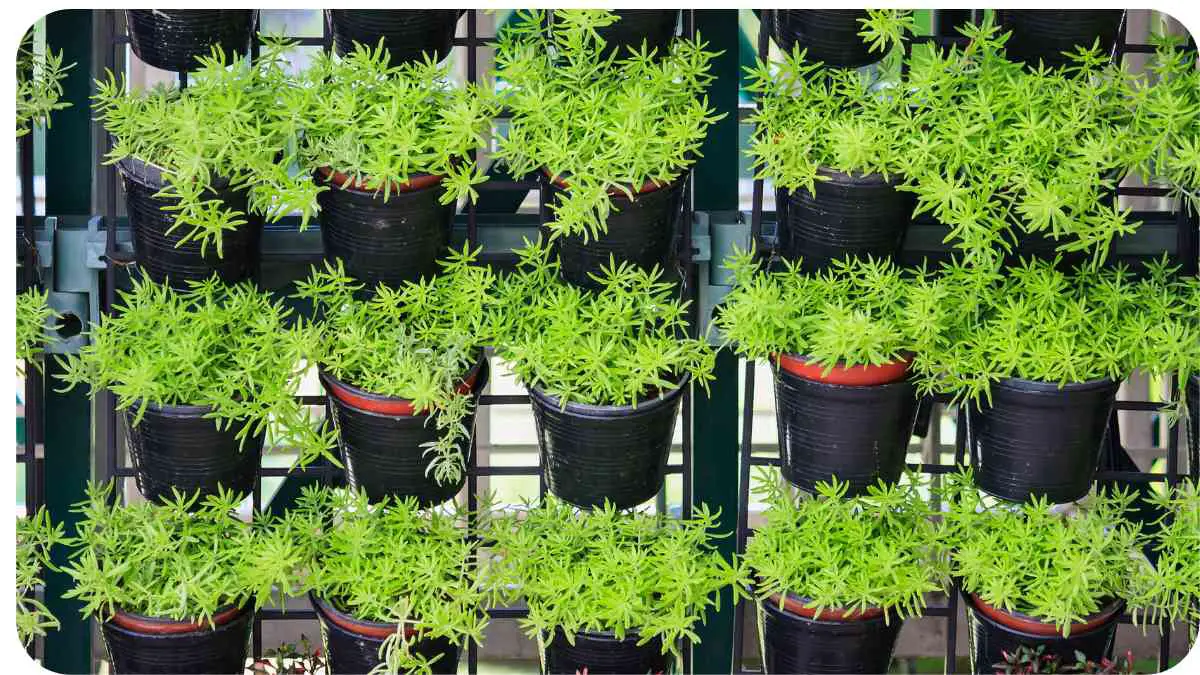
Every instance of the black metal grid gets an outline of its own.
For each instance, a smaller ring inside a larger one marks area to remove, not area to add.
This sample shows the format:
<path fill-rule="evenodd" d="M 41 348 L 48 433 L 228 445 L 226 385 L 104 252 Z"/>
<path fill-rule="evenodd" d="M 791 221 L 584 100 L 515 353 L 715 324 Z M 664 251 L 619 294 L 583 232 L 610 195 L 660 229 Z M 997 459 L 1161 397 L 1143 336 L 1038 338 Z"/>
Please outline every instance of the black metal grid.
<path fill-rule="evenodd" d="M 1168 424 L 1167 465 L 1165 475 L 1114 468 L 1112 458 L 1124 454 L 1117 425 L 1117 411 L 1135 411 L 1153 414 L 1165 408 L 1165 404 L 1149 401 L 1119 400 L 1110 416 L 1107 443 L 1095 481 L 1117 481 L 1135 484 L 1163 482 L 1173 486 L 1180 479 L 1178 421 Z M 755 455 L 752 442 L 755 381 L 754 361 L 747 361 L 745 366 L 738 499 L 739 508 L 736 535 L 737 554 L 743 554 L 749 537 L 753 534 L 748 525 L 751 474 L 755 467 L 778 467 L 782 463 L 779 456 Z M 1181 204 L 1176 212 L 1136 212 L 1131 216 L 1146 223 L 1168 224 L 1175 229 L 1175 262 L 1181 265 L 1183 274 L 1196 275 L 1200 254 L 1197 233 L 1198 217 Z M 944 617 L 947 623 L 944 657 L 947 672 L 954 672 L 956 661 L 960 587 L 956 580 L 943 600 L 931 602 L 922 615 L 928 617 Z M 935 447 L 934 463 L 908 463 L 907 467 L 932 476 L 955 472 L 965 461 L 970 441 L 963 406 L 955 411 L 957 421 L 953 464 L 940 464 L 941 448 Z M 759 251 L 771 250 L 771 237 L 764 236 L 764 179 L 755 177 L 753 184 L 751 222 L 751 237 Z M 739 600 L 735 612 L 734 673 L 759 673 L 757 669 L 744 667 L 743 646 L 748 601 Z M 927 424 L 939 424 L 938 410 L 951 401 L 948 395 L 921 400 L 917 430 L 927 429 Z M 1119 31 L 1113 58 L 1120 59 L 1126 54 L 1154 54 L 1154 45 L 1127 42 L 1127 12 Z M 771 20 L 775 10 L 761 10 L 757 47 L 758 57 L 764 61 L 768 58 Z M 1164 622 L 1159 627 L 1158 664 L 1160 672 L 1167 669 L 1170 650 L 1171 626 Z M 934 35 L 914 38 L 913 42 L 935 41 L 945 44 L 963 42 L 964 38 L 940 32 L 953 29 L 939 23 L 934 13 Z M 1166 197 L 1168 189 L 1148 187 L 1119 187 L 1117 195 L 1144 197 Z M 947 253 L 943 251 L 909 252 L 918 259 Z M 1193 478 L 1200 478 L 1200 467 L 1193 460 L 1187 469 Z M 1121 615 L 1120 623 L 1133 623 L 1128 613 Z M 972 10 L 973 20 L 981 19 L 981 10 Z M 909 256 L 900 253 L 901 264 Z M 1193 38 L 1188 46 L 1195 49 Z"/>
<path fill-rule="evenodd" d="M 118 202 L 116 168 L 109 166 L 100 169 L 107 172 L 104 222 L 106 234 L 104 284 L 101 315 L 109 315 L 113 309 L 119 269 L 134 265 L 131 256 L 119 250 L 116 206 Z M 104 447 L 104 476 L 122 480 L 135 476 L 134 468 L 121 464 L 117 428 L 121 423 L 114 394 L 107 390 L 101 397 L 100 415 L 107 420 Z M 469 509 L 474 510 L 478 503 L 478 478 L 494 476 L 538 476 L 540 496 L 545 494 L 546 486 L 542 466 L 490 466 L 478 464 L 477 438 L 472 434 L 471 463 L 467 471 L 466 498 Z M 684 298 L 693 300 L 691 306 L 695 312 L 696 266 L 692 259 L 691 230 L 691 177 L 685 182 L 677 261 L 683 280 L 681 290 Z M 691 388 L 682 397 L 682 458 L 680 463 L 667 465 L 667 475 L 680 474 L 682 483 L 682 516 L 689 517 L 692 511 L 692 467 Z M 475 187 L 481 192 L 519 192 L 538 191 L 538 221 L 542 226 L 550 219 L 548 180 L 539 172 L 532 177 L 510 180 L 490 180 Z M 494 44 L 495 36 L 479 36 L 477 30 L 478 10 L 465 10 L 465 35 L 454 37 L 453 46 L 465 48 L 467 82 L 478 82 L 478 48 Z M 257 659 L 263 655 L 262 622 L 278 620 L 315 620 L 318 615 L 311 609 L 289 609 L 261 608 L 255 614 L 252 631 L 252 656 Z M 263 507 L 261 479 L 265 477 L 316 476 L 328 482 L 332 477 L 331 467 L 310 466 L 307 470 L 260 467 L 251 496 L 253 512 L 258 513 Z M 109 47 L 105 52 L 105 67 L 115 71 L 118 62 L 117 51 L 129 43 L 129 37 L 119 29 L 118 10 L 102 10 L 103 31 Z M 473 248 L 479 246 L 479 220 L 475 203 L 468 201 L 464 211 L 467 239 Z M 526 405 L 530 401 L 528 394 L 510 395 L 482 394 L 478 405 Z M 322 37 L 292 37 L 301 46 L 319 46 L 328 51 L 332 49 L 331 28 L 326 14 Z M 504 607 L 487 610 L 492 619 L 519 619 L 529 613 L 524 607 Z M 512 253 L 484 252 L 483 263 L 499 266 L 511 264 L 516 258 Z M 313 262 L 312 255 L 305 253 L 274 253 L 271 262 Z M 469 641 L 466 653 L 469 674 L 478 673 L 479 647 Z M 692 10 L 682 10 L 682 34 L 689 37 L 694 34 L 694 16 Z M 323 394 L 297 397 L 305 405 L 327 405 Z M 684 648 L 685 671 L 690 669 L 690 648 Z M 178 74 L 180 88 L 187 87 L 187 73 Z M 258 57 L 257 41 L 251 47 L 251 58 Z M 662 508 L 665 484 L 655 507 Z M 470 160 L 476 161 L 475 154 L 472 150 Z M 112 146 L 106 133 L 107 147 Z"/>

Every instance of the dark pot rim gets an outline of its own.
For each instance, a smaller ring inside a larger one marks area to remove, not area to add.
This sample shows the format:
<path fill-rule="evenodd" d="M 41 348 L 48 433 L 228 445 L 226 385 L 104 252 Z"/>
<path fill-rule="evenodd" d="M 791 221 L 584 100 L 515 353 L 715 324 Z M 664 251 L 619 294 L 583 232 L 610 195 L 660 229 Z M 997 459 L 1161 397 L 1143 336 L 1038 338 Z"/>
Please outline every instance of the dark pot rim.
<path fill-rule="evenodd" d="M 582 637 L 594 641 L 618 644 L 635 643 L 641 639 L 641 632 L 635 629 L 626 630 L 626 637 L 619 641 L 615 636 L 615 632 L 611 630 L 598 630 L 580 629 L 573 632 L 576 637 Z M 650 638 L 650 642 L 642 646 L 647 646 L 657 640 L 661 641 L 661 636 L 656 635 Z M 555 629 L 564 636 L 568 633 L 560 626 Z"/>
<path fill-rule="evenodd" d="M 873 606 L 864 610 L 829 607 L 822 609 L 818 618 L 816 608 L 805 606 L 808 599 L 788 593 L 781 608 L 779 601 L 780 593 L 774 593 L 763 600 L 764 605 L 768 605 L 781 612 L 812 621 L 825 621 L 839 623 L 851 623 L 868 621 L 883 618 L 885 611 L 883 607 Z"/>
<path fill-rule="evenodd" d="M 657 396 L 648 397 L 639 401 L 636 405 L 627 405 L 617 406 L 586 404 L 574 402 L 568 402 L 565 407 L 566 411 L 577 415 L 595 417 L 621 417 L 657 409 L 663 406 L 671 405 L 682 394 L 690 380 L 690 374 L 685 374 L 678 379 L 678 385 L 673 389 L 662 392 Z M 559 397 L 548 393 L 535 386 L 527 386 L 531 398 L 545 406 L 560 410 L 564 410 Z"/>
<path fill-rule="evenodd" d="M 825 366 L 811 363 L 807 357 L 796 353 L 783 352 L 770 355 L 769 359 L 773 365 L 798 378 L 819 383 L 849 386 L 878 386 L 903 381 L 910 371 L 915 354 L 909 353 L 899 360 L 877 365 L 873 364 L 845 366 L 843 362 L 838 362 L 826 375 Z"/>
<path fill-rule="evenodd" d="M 1062 633 L 1054 623 L 1049 623 L 1035 617 L 1013 610 L 1006 610 L 989 604 L 976 594 L 963 589 L 962 593 L 969 606 L 980 614 L 1005 628 L 1021 633 L 1042 637 L 1061 637 Z M 1085 617 L 1083 621 L 1070 624 L 1070 632 L 1071 636 L 1089 634 L 1103 628 L 1113 620 L 1118 618 L 1125 605 L 1124 599 L 1117 598 L 1108 601 L 1099 611 Z"/>
<path fill-rule="evenodd" d="M 383 187 L 375 188 L 367 188 L 363 182 L 353 180 L 348 174 L 333 170 L 330 166 L 317 167 L 314 173 L 314 181 L 321 185 L 328 185 L 333 189 L 354 194 L 367 195 L 373 197 L 383 194 Z M 399 183 L 393 182 L 391 186 L 391 193 L 416 193 L 440 187 L 445 175 L 433 174 L 422 172 L 415 172 L 409 175 L 409 182 Z"/>
<path fill-rule="evenodd" d="M 153 617 L 116 609 L 107 622 L 132 632 L 154 635 L 168 635 L 212 631 L 215 626 L 222 626 L 231 623 L 253 609 L 253 603 L 248 601 L 242 605 L 230 604 L 222 606 L 213 614 L 211 623 L 200 619 L 180 620 L 161 617 Z"/>
<path fill-rule="evenodd" d="M 397 632 L 398 628 L 397 624 L 378 622 L 359 619 L 337 608 L 331 601 L 327 601 L 314 592 L 310 592 L 309 597 L 314 609 L 323 618 L 333 623 L 345 631 L 361 636 L 373 639 L 384 639 Z M 405 626 L 405 637 L 410 638 L 416 636 L 417 630 Z"/>
<path fill-rule="evenodd" d="M 181 404 L 164 404 L 150 401 L 145 403 L 146 408 L 161 414 L 183 417 L 202 417 L 213 411 L 213 407 L 209 405 Z M 122 412 L 133 416 L 141 406 L 143 400 L 137 399 Z"/>
<path fill-rule="evenodd" d="M 427 412 L 418 413 L 414 410 L 411 399 L 390 396 L 374 393 L 343 381 L 332 375 L 323 365 L 318 365 L 318 376 L 324 387 L 327 395 L 348 406 L 364 412 L 392 416 L 426 416 Z M 481 353 L 476 362 L 462 379 L 458 388 L 459 393 L 466 394 L 470 393 L 476 388 L 486 357 Z"/>
<path fill-rule="evenodd" d="M 118 160 L 116 164 L 119 171 L 123 177 L 148 189 L 161 190 L 166 185 L 162 175 L 164 169 L 157 165 L 146 161 L 134 156 L 128 156 Z M 229 179 L 222 176 L 214 176 L 212 180 L 211 189 L 222 190 L 229 187 Z"/>
<path fill-rule="evenodd" d="M 636 196 L 673 189 L 685 181 L 690 169 L 686 169 L 673 179 L 665 179 L 656 182 L 656 179 L 647 179 L 640 188 L 636 189 L 630 186 L 632 194 Z M 570 190 L 570 185 L 567 181 L 567 176 L 557 175 L 552 175 L 548 167 L 544 166 L 540 169 L 544 175 L 556 187 L 563 190 Z M 610 197 L 628 198 L 628 194 L 617 188 L 610 188 L 606 191 Z"/>
<path fill-rule="evenodd" d="M 1101 378 L 1079 382 L 1069 382 L 1061 386 L 1056 382 L 1026 379 L 1017 377 L 1006 377 L 994 382 L 993 386 L 1019 392 L 1040 393 L 1082 392 L 1100 390 L 1118 387 L 1121 382 L 1107 378 Z"/>
<path fill-rule="evenodd" d="M 866 186 L 885 185 L 894 186 L 904 182 L 901 174 L 897 173 L 890 174 L 890 178 L 885 178 L 883 174 L 879 172 L 864 173 L 857 171 L 846 172 L 829 166 L 822 165 L 817 168 L 817 175 L 826 177 L 830 180 L 820 182 L 830 184 L 862 187 Z"/>

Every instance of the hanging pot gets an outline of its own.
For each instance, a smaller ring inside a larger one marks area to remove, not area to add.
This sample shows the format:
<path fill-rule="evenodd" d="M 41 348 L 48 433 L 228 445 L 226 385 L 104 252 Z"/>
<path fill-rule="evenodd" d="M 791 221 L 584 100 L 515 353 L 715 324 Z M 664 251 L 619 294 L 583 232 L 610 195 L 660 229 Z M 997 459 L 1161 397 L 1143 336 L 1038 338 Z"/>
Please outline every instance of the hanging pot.
<path fill-rule="evenodd" d="M 139 490 L 148 501 L 166 502 L 174 499 L 173 489 L 185 494 L 201 493 L 198 506 L 205 496 L 218 494 L 219 487 L 243 495 L 249 494 L 254 487 L 265 435 L 261 433 L 248 435 L 243 443 L 235 438 L 247 422 L 234 423 L 219 430 L 216 420 L 204 416 L 212 411 L 209 406 L 184 406 L 148 404 L 140 423 L 133 425 L 138 403 L 123 413 L 128 449 L 135 471 L 135 479 Z"/>
<path fill-rule="evenodd" d="M 200 65 L 196 57 L 209 56 L 213 45 L 219 46 L 226 55 L 247 55 L 255 32 L 258 10 L 226 9 L 125 9 L 130 45 L 134 54 L 145 63 L 153 67 L 170 71 L 188 72 L 198 70 Z"/>
<path fill-rule="evenodd" d="M 111 619 L 101 623 L 102 636 L 112 664 L 113 672 L 123 674 L 240 674 L 244 672 L 254 611 L 251 603 L 243 607 L 230 607 L 214 614 L 212 626 L 208 622 L 180 621 L 142 616 L 118 610 Z"/>
<path fill-rule="evenodd" d="M 857 68 L 880 61 L 885 55 L 880 52 L 871 52 L 859 33 L 863 29 L 860 19 L 867 19 L 867 10 L 799 9 L 775 9 L 772 25 L 772 37 L 783 51 L 790 54 L 797 43 L 801 49 L 806 49 L 806 60 L 819 61 L 826 65 L 841 68 Z"/>
<path fill-rule="evenodd" d="M 964 593 L 968 617 L 967 625 L 972 672 L 982 674 L 996 673 L 996 664 L 1004 663 L 1005 653 L 1014 654 L 1020 646 L 1035 648 L 1043 645 L 1047 656 L 1056 655 L 1069 664 L 1076 662 L 1076 652 L 1082 652 L 1088 660 L 1098 663 L 1104 658 L 1110 658 L 1118 621 L 1124 606 L 1124 601 L 1114 601 L 1081 622 L 1070 625 L 1069 637 L 1064 637 L 1056 626 L 1017 612 L 1011 612 L 991 606 L 975 595 Z"/>
<path fill-rule="evenodd" d="M 816 619 L 814 610 L 804 607 L 802 602 L 789 596 L 783 609 L 779 607 L 778 595 L 763 601 L 760 618 L 763 634 L 765 674 L 814 673 L 887 673 L 902 620 L 895 616 L 886 616 L 881 608 L 873 608 L 862 612 L 827 609 Z"/>
<path fill-rule="evenodd" d="M 1056 383 L 1007 378 L 991 384 L 991 403 L 968 407 L 968 435 L 976 484 L 986 492 L 1010 501 L 1023 501 L 1036 495 L 1055 503 L 1074 501 L 1087 493 L 1092 483 L 1119 383 L 1108 379 L 1068 384 L 1060 389 Z"/>
<path fill-rule="evenodd" d="M 353 490 L 364 490 L 373 503 L 388 497 L 398 498 L 414 497 L 422 509 L 450 500 L 461 490 L 466 478 L 465 472 L 456 480 L 449 483 L 438 483 L 430 467 L 433 457 L 424 446 L 437 440 L 438 431 L 429 413 L 415 413 L 410 400 L 373 394 L 337 379 L 322 369 L 320 375 L 333 413 L 348 485 Z M 473 394 L 473 411 L 463 423 L 473 432 L 478 398 L 488 379 L 488 362 L 482 356 L 465 378 L 459 391 Z M 461 439 L 459 446 L 466 467 L 470 466 L 471 438 Z"/>
<path fill-rule="evenodd" d="M 644 41 L 648 53 L 654 53 L 659 57 L 664 57 L 669 52 L 671 40 L 675 37 L 679 16 L 679 9 L 619 9 L 613 11 L 620 19 L 613 24 L 599 28 L 595 31 L 605 41 L 605 45 L 601 50 L 601 58 L 605 59 L 615 53 L 617 60 L 628 57 L 631 49 L 640 52 Z"/>
<path fill-rule="evenodd" d="M 357 619 L 337 608 L 331 603 L 310 593 L 310 599 L 320 621 L 330 672 L 334 675 L 367 674 L 380 664 L 379 649 L 386 638 L 397 631 L 397 625 Z M 411 650 L 433 661 L 431 671 L 434 675 L 452 675 L 457 673 L 459 647 L 446 638 L 419 639 L 411 644 Z M 406 638 L 410 639 L 416 636 L 416 632 L 406 628 Z"/>
<path fill-rule="evenodd" d="M 552 239 L 552 246 L 561 261 L 560 274 L 565 281 L 580 288 L 595 290 L 602 286 L 589 275 L 598 275 L 609 266 L 610 258 L 617 263 L 628 262 L 646 270 L 656 267 L 665 272 L 672 267 L 676 226 L 681 213 L 683 188 L 687 176 L 681 176 L 673 182 L 660 187 L 649 181 L 630 198 L 618 190 L 609 191 L 613 207 L 606 221 L 607 231 L 596 237 L 573 234 Z M 566 182 L 554 178 L 550 188 L 548 215 L 553 218 L 553 209 L 568 186 Z M 549 239 L 549 230 L 544 228 L 543 234 Z"/>
<path fill-rule="evenodd" d="M 676 420 L 689 376 L 684 376 L 675 389 L 663 392 L 661 396 L 642 400 L 635 406 L 610 406 L 569 403 L 563 409 L 560 399 L 534 387 L 529 389 L 541 454 L 541 463 L 549 492 L 566 501 L 584 508 L 602 506 L 606 499 L 620 510 L 645 503 L 659 492 L 663 483 Z"/>
<path fill-rule="evenodd" d="M 1058 68 L 1071 64 L 1071 60 L 1062 52 L 1074 52 L 1077 47 L 1091 48 L 1097 41 L 1103 53 L 1112 53 L 1125 10 L 1109 9 L 1007 9 L 998 11 L 998 22 L 1002 31 L 1011 31 L 1012 35 L 1004 46 L 1008 59 L 1035 66 L 1041 63 L 1050 68 Z"/>
<path fill-rule="evenodd" d="M 340 57 L 353 52 L 355 43 L 374 49 L 382 37 L 384 48 L 389 55 L 390 66 L 397 66 L 407 62 L 420 61 L 428 55 L 436 62 L 444 60 L 451 52 L 457 23 L 464 10 L 442 9 L 393 10 L 387 9 L 326 9 L 325 19 L 332 35 L 336 52 Z"/>
<path fill-rule="evenodd" d="M 548 675 L 574 675 L 585 672 L 589 675 L 655 674 L 671 672 L 673 658 L 663 653 L 661 637 L 654 637 L 641 647 L 637 644 L 640 638 L 636 633 L 627 633 L 624 639 L 619 640 L 610 632 L 580 631 L 574 635 L 574 645 L 569 643 L 565 633 L 558 628 L 546 650 L 546 663 Z"/>
<path fill-rule="evenodd" d="M 392 287 L 423 278 L 431 278 L 439 272 L 438 262 L 448 248 L 455 207 L 454 203 L 442 205 L 439 200 L 446 190 L 441 183 L 443 177 L 424 174 L 412 177 L 409 183 L 394 186 L 386 202 L 382 191 L 376 192 L 354 182 L 347 183 L 348 176 L 323 169 L 317 172 L 317 182 L 329 184 L 329 188 L 318 195 L 319 215 L 326 259 L 342 259 L 346 273 L 373 290 L 380 282 Z"/>
<path fill-rule="evenodd" d="M 253 275 L 258 263 L 262 228 L 261 217 L 249 211 L 247 193 L 243 190 L 230 189 L 226 180 L 213 181 L 215 190 L 204 196 L 220 200 L 226 209 L 244 214 L 245 223 L 234 230 L 221 232 L 222 254 L 219 258 L 216 244 L 211 242 L 203 253 L 201 243 L 195 240 L 179 245 L 186 233 L 187 225 L 170 231 L 176 222 L 176 212 L 171 210 L 178 200 L 153 196 L 165 187 L 161 169 L 133 158 L 125 158 L 118 163 L 126 198 L 126 204 L 138 267 L 152 280 L 182 290 L 188 287 L 187 281 L 205 281 L 215 273 L 223 283 L 232 284 L 248 279 Z"/>
<path fill-rule="evenodd" d="M 1189 427 L 1188 435 L 1190 452 L 1189 457 L 1189 466 L 1194 477 L 1200 469 L 1200 374 L 1194 374 L 1188 380 L 1186 387 L 1186 404 L 1188 409 Z"/>
<path fill-rule="evenodd" d="M 782 475 L 792 484 L 807 492 L 815 492 L 816 484 L 836 476 L 839 481 L 848 483 L 848 497 L 863 493 L 881 479 L 887 483 L 894 483 L 903 471 L 908 444 L 913 432 L 918 402 L 914 385 L 907 378 L 909 360 L 878 366 L 835 367 L 827 374 L 824 367 L 786 353 L 771 361 L 773 366 Z"/>
<path fill-rule="evenodd" d="M 852 256 L 856 257 L 891 258 L 899 251 L 911 220 L 915 202 L 912 193 L 897 191 L 898 179 L 885 180 L 881 174 L 849 174 L 821 167 L 817 173 L 829 179 L 815 181 L 813 194 L 804 188 L 777 191 L 779 255 L 788 260 L 801 260 L 803 271 L 810 272 L 824 270 L 833 261 Z"/>

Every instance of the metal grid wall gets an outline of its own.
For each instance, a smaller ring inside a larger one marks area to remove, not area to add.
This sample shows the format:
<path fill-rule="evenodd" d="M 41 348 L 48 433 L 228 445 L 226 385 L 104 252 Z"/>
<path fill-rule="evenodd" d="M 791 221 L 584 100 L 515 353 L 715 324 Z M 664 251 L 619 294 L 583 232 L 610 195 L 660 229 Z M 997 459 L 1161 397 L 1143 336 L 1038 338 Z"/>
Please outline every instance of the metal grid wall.
<path fill-rule="evenodd" d="M 1164 404 L 1150 401 L 1122 400 L 1117 402 L 1109 421 L 1108 442 L 1096 480 L 1144 484 L 1163 482 L 1173 486 L 1179 479 L 1179 435 L 1176 422 L 1169 425 L 1166 474 L 1159 474 L 1114 469 L 1111 462 L 1116 452 L 1124 455 L 1117 426 L 1117 411 L 1136 411 L 1152 414 L 1164 408 Z M 739 513 L 736 536 L 738 555 L 744 553 L 747 540 L 752 534 L 748 524 L 751 473 L 755 467 L 778 467 L 781 463 L 779 456 L 754 455 L 752 442 L 755 369 L 749 361 L 745 370 L 739 481 Z M 1200 255 L 1197 239 L 1197 216 L 1181 206 L 1176 212 L 1137 212 L 1134 217 L 1173 224 L 1175 231 L 1175 261 L 1182 266 L 1182 273 L 1195 276 Z M 931 603 L 923 612 L 924 617 L 945 617 L 947 624 L 944 658 L 949 670 L 956 661 L 960 587 L 956 580 L 946 598 Z M 958 407 L 953 464 L 940 464 L 940 448 L 934 448 L 933 462 L 909 463 L 908 467 L 932 476 L 955 472 L 966 459 L 966 449 L 970 443 L 963 407 Z M 757 178 L 753 183 L 751 235 L 759 250 L 771 250 L 771 238 L 764 236 L 763 179 Z M 743 667 L 743 634 L 746 629 L 746 601 L 739 601 L 736 608 L 734 650 L 734 667 L 736 673 L 756 673 L 761 671 Z M 917 425 L 938 424 L 940 409 L 949 403 L 950 396 L 923 399 Z M 1116 60 L 1127 54 L 1154 54 L 1153 45 L 1127 42 L 1127 21 L 1123 20 L 1117 40 Z M 965 38 L 951 35 L 952 27 L 939 23 L 935 15 L 935 35 L 915 37 L 912 42 L 964 43 Z M 764 60 L 768 57 L 770 16 L 777 10 L 761 10 L 757 47 L 758 57 Z M 1160 628 L 1158 659 L 1159 670 L 1167 670 L 1170 647 L 1170 626 L 1164 623 Z M 1163 188 L 1141 187 L 1119 187 L 1118 195 L 1137 197 L 1165 197 L 1169 192 Z M 1200 477 L 1200 471 L 1194 449 L 1189 471 L 1192 477 Z M 1132 623 L 1127 613 L 1120 618 L 1120 623 Z M 980 19 L 981 10 L 972 10 L 974 19 Z"/>

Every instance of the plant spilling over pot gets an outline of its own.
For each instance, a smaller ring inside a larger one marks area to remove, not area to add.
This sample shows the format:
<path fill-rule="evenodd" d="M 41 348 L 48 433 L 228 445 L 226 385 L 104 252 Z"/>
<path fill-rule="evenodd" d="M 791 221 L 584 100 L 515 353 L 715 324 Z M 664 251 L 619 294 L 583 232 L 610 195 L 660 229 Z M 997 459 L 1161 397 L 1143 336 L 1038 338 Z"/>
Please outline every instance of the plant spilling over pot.
<path fill-rule="evenodd" d="M 1168 490 L 1153 491 L 1148 497 L 1148 502 L 1161 512 L 1159 518 L 1148 526 L 1150 532 L 1149 553 L 1154 564 L 1153 570 L 1142 568 L 1150 577 L 1135 588 L 1130 601 L 1135 616 L 1145 625 L 1167 622 L 1186 621 L 1194 625 L 1200 620 L 1200 607 L 1195 603 L 1200 594 L 1200 546 L 1196 545 L 1200 537 L 1200 490 L 1194 480 L 1187 479 Z"/>
<path fill-rule="evenodd" d="M 34 32 L 31 27 L 23 37 L 17 53 L 16 137 L 20 138 L 29 133 L 36 126 L 49 128 L 51 112 L 72 106 L 70 102 L 61 100 L 63 93 L 63 82 L 67 73 L 75 64 L 63 65 L 63 51 L 55 52 L 48 48 L 39 53 L 34 50 Z"/>
<path fill-rule="evenodd" d="M 49 320 L 57 316 L 53 309 L 48 306 L 48 291 L 31 288 L 16 295 L 15 340 L 16 344 L 17 376 L 25 375 L 24 366 L 30 364 L 40 372 L 42 368 L 41 361 L 45 346 L 52 336 L 47 329 Z"/>
<path fill-rule="evenodd" d="M 717 516 L 701 505 L 689 520 L 616 510 L 611 504 L 591 511 L 582 511 L 549 495 L 536 507 L 530 505 L 494 519 L 484 536 L 493 541 L 493 558 L 486 579 L 487 586 L 509 601 L 524 599 L 530 614 L 520 622 L 526 634 L 537 641 L 540 653 L 573 647 L 591 638 L 608 636 L 608 654 L 601 654 L 604 663 L 614 663 L 619 650 L 633 650 L 653 644 L 652 654 L 673 656 L 678 671 L 682 638 L 698 641 L 695 630 L 710 608 L 719 609 L 720 591 L 728 586 L 737 589 L 742 581 L 739 568 L 725 559 L 714 547 Z M 575 663 L 567 673 L 590 665 L 594 673 L 599 663 Z M 654 673 L 666 669 L 667 660 L 655 661 Z M 649 666 L 636 672 L 651 672 Z"/>
<path fill-rule="evenodd" d="M 1177 37 L 1156 37 L 1156 55 L 1144 73 L 1132 74 L 1099 49 L 1078 49 L 1069 68 L 1030 70 L 1003 57 L 1007 38 L 989 19 L 959 28 L 968 44 L 944 48 L 931 42 L 913 45 L 903 77 L 895 68 L 880 83 L 854 70 L 831 71 L 806 60 L 799 49 L 778 63 L 759 63 L 750 71 L 751 89 L 761 96 L 750 152 L 758 177 L 771 179 L 779 187 L 818 195 L 817 184 L 831 179 L 829 171 L 861 176 L 877 174 L 916 194 L 916 210 L 943 222 L 965 262 L 993 268 L 1009 251 L 1038 253 L 1051 258 L 1055 249 L 1101 264 L 1113 239 L 1133 232 L 1139 224 L 1115 202 L 1114 187 L 1127 173 L 1165 184 L 1193 208 L 1200 204 L 1195 188 L 1200 178 L 1200 117 L 1195 113 L 1200 94 L 1200 75 Z"/>
<path fill-rule="evenodd" d="M 819 9 L 780 9 L 771 11 L 772 16 L 763 20 L 771 20 L 773 38 L 784 53 L 792 53 L 802 48 L 808 58 L 836 68 L 859 68 L 887 58 L 891 61 L 901 57 L 902 39 L 915 31 L 915 18 L 912 10 L 890 9 L 839 10 Z"/>
<path fill-rule="evenodd" d="M 548 224 L 553 236 L 572 235 L 596 238 L 607 231 L 606 220 L 613 208 L 611 194 L 622 194 L 632 199 L 636 193 L 659 188 L 677 180 L 696 159 L 710 124 L 723 117 L 714 113 L 703 94 L 715 76 L 709 74 L 710 60 L 718 54 L 707 51 L 701 38 L 673 40 L 669 54 L 658 60 L 643 48 L 636 53 L 603 55 L 604 42 L 595 29 L 612 24 L 618 17 L 609 10 L 555 10 L 553 31 L 544 31 L 545 10 L 518 12 L 518 20 L 500 32 L 496 54 L 497 76 L 508 85 L 499 96 L 512 113 L 508 134 L 500 139 L 496 156 L 508 164 L 513 175 L 522 176 L 541 170 L 568 189 L 554 208 L 554 221 Z"/>
<path fill-rule="evenodd" d="M 490 267 L 476 264 L 479 252 L 465 245 L 461 252 L 453 252 L 441 263 L 442 273 L 432 279 L 409 282 L 395 290 L 381 284 L 370 298 L 361 299 L 362 286 L 347 276 L 340 262 L 314 271 L 307 281 L 298 282 L 296 297 L 311 301 L 319 318 L 309 325 L 306 343 L 308 360 L 320 365 L 324 372 L 338 381 L 377 396 L 409 401 L 410 414 L 431 414 L 424 424 L 436 427 L 436 437 L 422 450 L 433 457 L 427 469 L 439 485 L 459 482 L 465 471 L 464 443 L 469 443 L 474 400 L 472 389 L 463 383 L 481 359 L 480 345 L 486 343 L 487 311 L 492 300 L 495 276 Z"/>
<path fill-rule="evenodd" d="M 413 499 L 369 503 L 366 494 L 331 488 L 306 487 L 296 508 L 283 517 L 279 527 L 306 552 L 305 574 L 296 582 L 314 598 L 326 629 L 352 638 L 335 640 L 327 633 L 330 663 L 335 672 L 368 672 L 352 668 L 384 668 L 383 672 L 456 672 L 457 649 L 468 639 L 481 644 L 487 621 L 488 592 L 481 585 L 475 547 L 467 535 L 468 512 L 456 505 L 436 510 L 420 510 Z M 356 642 L 365 640 L 372 654 L 364 654 L 372 663 L 354 661 Z"/>
<path fill-rule="evenodd" d="M 94 395 L 107 388 L 117 396 L 117 409 L 127 411 L 131 427 L 137 428 L 150 411 L 169 406 L 205 407 L 204 415 L 220 430 L 237 429 L 236 438 L 246 447 L 269 429 L 297 450 L 302 468 L 322 455 L 337 463 L 329 449 L 335 443 L 331 431 L 317 429 L 310 413 L 295 397 L 303 371 L 307 332 L 291 323 L 292 310 L 248 282 L 227 287 L 212 278 L 203 283 L 192 283 L 190 290 L 180 291 L 145 280 L 134 280 L 132 290 L 121 293 L 116 311 L 89 330 L 89 343 L 75 355 L 67 355 L 61 377 L 67 389 L 86 383 Z"/>
<path fill-rule="evenodd" d="M 36 587 L 42 584 L 42 574 L 44 569 L 58 569 L 50 562 L 51 549 L 67 541 L 62 524 L 52 522 L 44 506 L 32 515 L 16 519 L 16 626 L 19 639 L 27 647 L 34 638 L 45 636 L 47 630 L 60 628 L 60 623 L 45 604 L 35 597 Z"/>

